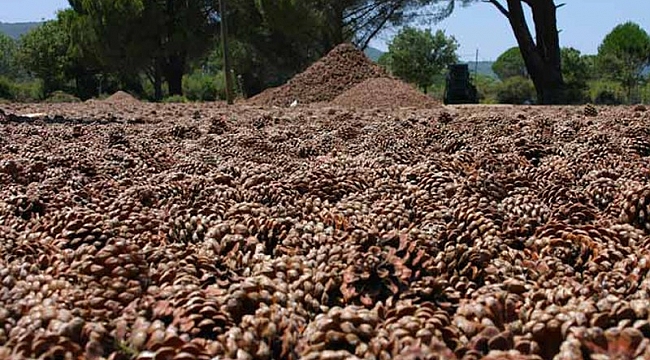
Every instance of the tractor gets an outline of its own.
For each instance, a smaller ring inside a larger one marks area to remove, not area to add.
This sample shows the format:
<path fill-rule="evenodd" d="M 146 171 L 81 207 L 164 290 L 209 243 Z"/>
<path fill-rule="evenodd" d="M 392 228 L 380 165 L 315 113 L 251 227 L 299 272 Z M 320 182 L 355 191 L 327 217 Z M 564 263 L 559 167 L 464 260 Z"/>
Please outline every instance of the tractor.
<path fill-rule="evenodd" d="M 445 85 L 444 102 L 446 104 L 473 104 L 478 103 L 478 94 L 475 86 L 470 81 L 470 74 L 468 64 L 453 64 L 448 67 L 448 72 Z"/>

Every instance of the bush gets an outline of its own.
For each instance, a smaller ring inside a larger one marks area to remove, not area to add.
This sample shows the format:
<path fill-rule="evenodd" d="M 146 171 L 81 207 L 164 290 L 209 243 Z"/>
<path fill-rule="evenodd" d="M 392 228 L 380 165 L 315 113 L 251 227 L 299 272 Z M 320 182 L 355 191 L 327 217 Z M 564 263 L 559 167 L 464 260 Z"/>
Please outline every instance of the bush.
<path fill-rule="evenodd" d="M 42 85 L 40 81 L 31 81 L 29 82 L 20 82 L 14 84 L 14 101 L 21 102 L 36 102 L 40 101 L 43 97 L 43 90 Z"/>
<path fill-rule="evenodd" d="M 493 104 L 498 103 L 497 94 L 500 84 L 499 80 L 489 76 L 480 74 L 477 76 L 475 76 L 474 82 L 476 86 L 478 94 L 479 102 L 483 104 Z"/>
<path fill-rule="evenodd" d="M 589 102 L 589 97 L 586 89 L 580 85 L 568 84 L 567 83 L 565 92 L 566 96 L 566 100 L 568 104 L 574 104 L 572 105 L 583 104 Z"/>
<path fill-rule="evenodd" d="M 189 102 L 188 98 L 184 96 L 180 95 L 175 95 L 164 98 L 162 101 L 164 103 L 185 103 Z"/>
<path fill-rule="evenodd" d="M 499 103 L 512 104 L 518 104 L 533 103 L 535 99 L 536 94 L 534 86 L 531 80 L 520 76 L 515 76 L 507 79 L 498 86 L 497 95 L 497 99 Z"/>
<path fill-rule="evenodd" d="M 183 90 L 186 97 L 192 101 L 214 101 L 220 99 L 225 99 L 225 80 L 222 71 L 215 75 L 216 74 L 207 74 L 200 71 L 195 71 L 194 73 L 184 76 L 183 81 Z"/>
<path fill-rule="evenodd" d="M 609 105 L 622 104 L 626 96 L 625 92 L 621 84 L 613 81 L 603 80 L 596 81 L 592 81 L 588 83 L 589 87 L 589 96 L 595 104 L 607 104 Z"/>
<path fill-rule="evenodd" d="M 433 84 L 427 88 L 427 94 L 432 97 L 436 99 L 442 99 L 444 98 L 445 86 L 445 80 L 446 74 L 435 75 Z"/>
<path fill-rule="evenodd" d="M 641 103 L 646 104 L 650 104 L 650 82 L 648 82 L 642 86 L 639 92 L 640 92 Z"/>
<path fill-rule="evenodd" d="M 81 100 L 75 96 L 62 91 L 54 91 L 46 98 L 44 102 L 47 103 L 72 103 L 81 102 Z"/>
<path fill-rule="evenodd" d="M 15 99 L 14 98 L 14 94 L 13 83 L 8 79 L 4 77 L 0 77 L 0 99 L 11 100 Z"/>
<path fill-rule="evenodd" d="M 608 90 L 601 90 L 594 99 L 594 104 L 605 105 L 619 105 L 624 103 L 621 97 L 618 96 L 614 91 Z"/>
<path fill-rule="evenodd" d="M 42 99 L 42 87 L 40 81 L 22 82 L 15 82 L 5 77 L 0 77 L 0 99 L 16 102 L 36 102 Z"/>

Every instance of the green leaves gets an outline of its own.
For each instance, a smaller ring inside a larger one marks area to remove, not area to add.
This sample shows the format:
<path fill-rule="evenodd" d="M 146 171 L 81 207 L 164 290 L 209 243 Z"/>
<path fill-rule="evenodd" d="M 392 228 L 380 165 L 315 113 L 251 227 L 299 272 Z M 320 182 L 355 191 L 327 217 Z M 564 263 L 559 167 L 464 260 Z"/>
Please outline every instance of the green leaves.
<path fill-rule="evenodd" d="M 650 36 L 638 25 L 632 22 L 628 22 L 617 26 L 607 35 L 599 47 L 598 52 L 597 64 L 601 72 L 608 75 L 609 78 L 620 82 L 628 91 L 628 98 L 633 88 L 638 84 L 642 77 L 642 72 L 645 66 L 648 65 L 650 58 Z"/>
<path fill-rule="evenodd" d="M 388 59 L 383 59 L 382 62 L 387 62 L 393 74 L 410 83 L 415 84 L 425 90 L 434 82 L 436 76 L 442 73 L 446 66 L 457 61 L 457 54 L 458 44 L 453 36 L 446 36 L 443 31 L 439 30 L 433 35 L 430 30 L 420 30 L 410 27 L 404 27 L 397 35 L 389 45 Z"/>
<path fill-rule="evenodd" d="M 17 55 L 17 59 L 26 70 L 43 81 L 44 91 L 46 94 L 52 91 L 63 88 L 66 82 L 66 70 L 70 62 L 67 53 L 70 40 L 68 34 L 62 27 L 60 22 L 55 20 L 46 22 L 42 25 L 31 30 L 20 39 L 20 48 Z"/>
<path fill-rule="evenodd" d="M 524 77 L 528 78 L 525 62 L 518 47 L 512 47 L 499 56 L 492 66 L 493 71 L 496 73 L 500 80 L 504 81 L 515 76 Z"/>
<path fill-rule="evenodd" d="M 13 77 L 15 74 L 16 69 L 14 65 L 14 60 L 17 49 L 15 41 L 6 35 L 0 32 L 0 76 Z"/>
<path fill-rule="evenodd" d="M 566 86 L 566 94 L 567 102 L 576 104 L 583 103 L 587 100 L 587 92 L 588 88 L 587 81 L 590 78 L 592 69 L 590 67 L 590 58 L 581 55 L 579 50 L 572 48 L 562 48 L 561 51 L 562 71 Z"/>
<path fill-rule="evenodd" d="M 535 98 L 535 89 L 531 80 L 522 76 L 513 76 L 508 78 L 498 86 L 497 95 L 497 99 L 499 103 L 512 104 L 519 104 L 532 103 Z"/>

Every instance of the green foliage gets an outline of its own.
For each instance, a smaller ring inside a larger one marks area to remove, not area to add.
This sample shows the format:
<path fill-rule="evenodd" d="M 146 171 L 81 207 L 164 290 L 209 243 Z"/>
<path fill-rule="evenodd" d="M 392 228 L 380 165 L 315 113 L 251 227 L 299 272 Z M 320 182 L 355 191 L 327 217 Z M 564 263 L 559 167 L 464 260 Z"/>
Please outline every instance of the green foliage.
<path fill-rule="evenodd" d="M 17 61 L 31 74 L 42 80 L 43 84 L 43 91 L 47 94 L 56 90 L 63 89 L 67 81 L 66 71 L 71 62 L 67 54 L 69 42 L 69 38 L 68 34 L 58 21 L 48 21 L 42 25 L 31 30 L 20 39 L 20 47 L 17 53 Z"/>
<path fill-rule="evenodd" d="M 181 95 L 180 95 L 174 95 L 166 97 L 161 101 L 164 103 L 186 103 L 191 101 L 186 97 Z"/>
<path fill-rule="evenodd" d="M 622 104 L 624 101 L 626 95 L 625 90 L 619 82 L 601 79 L 588 82 L 589 94 L 591 101 L 597 104 L 611 105 Z"/>
<path fill-rule="evenodd" d="M 487 75 L 477 74 L 474 79 L 474 83 L 477 89 L 480 104 L 481 103 L 490 104 L 494 104 L 498 102 L 497 93 L 499 89 L 500 83 L 497 79 Z"/>
<path fill-rule="evenodd" d="M 385 51 L 379 58 L 377 62 L 378 65 L 382 67 L 387 71 L 391 73 L 392 73 L 391 66 L 391 57 L 389 53 Z"/>
<path fill-rule="evenodd" d="M 339 2 L 318 0 L 264 1 L 235 0 L 229 2 L 229 28 L 232 38 L 229 42 L 234 73 L 241 76 L 245 95 L 254 95 L 268 87 L 280 85 L 324 55 L 328 51 L 340 43 L 352 39 L 343 35 L 341 25 L 342 17 L 338 18 L 332 13 L 336 8 L 348 6 L 351 0 L 344 0 Z M 221 65 L 221 50 L 217 48 L 212 57 Z"/>
<path fill-rule="evenodd" d="M 593 72 L 593 57 L 582 56 L 580 52 L 573 48 L 561 48 L 562 74 L 565 82 L 566 100 L 568 103 L 577 104 L 586 102 L 588 99 L 588 90 L 587 81 Z M 513 77 L 528 77 L 525 63 L 518 47 L 514 47 L 509 49 L 499 56 L 497 60 L 493 63 L 492 69 L 503 82 Z M 511 83 L 521 83 L 520 80 Z"/>
<path fill-rule="evenodd" d="M 74 103 L 81 102 L 81 100 L 75 96 L 70 94 L 63 91 L 54 91 L 43 101 L 46 103 Z"/>
<path fill-rule="evenodd" d="M 43 89 L 42 82 L 38 80 L 32 80 L 28 81 L 24 81 L 14 82 L 13 91 L 13 100 L 17 102 L 36 102 L 40 101 L 43 97 Z"/>
<path fill-rule="evenodd" d="M 191 101 L 214 101 L 220 99 L 225 99 L 225 79 L 222 72 L 217 73 L 216 75 L 202 72 L 200 71 L 195 71 L 194 73 L 185 76 L 183 80 L 183 87 L 185 96 Z"/>
<path fill-rule="evenodd" d="M 646 81 L 644 85 L 641 87 L 640 92 L 640 101 L 644 104 L 650 104 L 650 81 Z"/>
<path fill-rule="evenodd" d="M 499 103 L 512 104 L 524 104 L 528 102 L 534 102 L 536 92 L 533 84 L 531 80 L 522 76 L 515 76 L 508 78 L 498 86 L 497 95 L 497 99 Z"/>
<path fill-rule="evenodd" d="M 565 82 L 566 99 L 569 104 L 580 104 L 588 101 L 588 89 L 587 80 L 590 75 L 590 67 L 589 60 L 581 55 L 580 51 L 573 48 L 561 48 L 562 67 L 562 71 Z"/>
<path fill-rule="evenodd" d="M 438 75 L 434 78 L 433 84 L 428 87 L 426 93 L 430 96 L 434 98 L 442 100 L 444 98 L 445 86 L 445 82 L 446 72 Z"/>
<path fill-rule="evenodd" d="M 388 45 L 389 66 L 394 74 L 407 82 L 415 84 L 425 91 L 429 86 L 433 84 L 436 76 L 440 75 L 447 66 L 454 63 L 458 60 L 457 54 L 458 44 L 453 36 L 446 36 L 443 31 L 439 30 L 433 35 L 430 30 L 420 30 L 410 27 L 404 27 Z"/>
<path fill-rule="evenodd" d="M 4 76 L 13 78 L 16 74 L 15 57 L 17 47 L 16 43 L 13 39 L 2 33 L 0 33 L 0 76 Z"/>
<path fill-rule="evenodd" d="M 631 93 L 634 87 L 638 85 L 642 78 L 642 71 L 649 62 L 650 58 L 650 36 L 638 25 L 632 22 L 628 22 L 617 26 L 606 36 L 598 50 L 598 66 L 600 70 L 608 78 L 620 82 L 627 91 L 628 100 L 631 100 Z"/>
<path fill-rule="evenodd" d="M 212 1 L 195 1 L 173 0 L 164 1 L 144 0 L 70 0 L 73 14 L 67 21 L 73 35 L 75 53 L 87 63 L 109 73 L 116 73 L 123 84 L 127 84 L 132 88 L 139 87 L 134 82 L 139 80 L 138 73 L 147 72 L 150 76 L 152 83 L 159 84 L 164 76 L 171 93 L 178 94 L 182 93 L 182 76 L 187 71 L 188 63 L 204 54 L 209 48 L 216 33 L 216 20 L 213 13 L 214 5 Z"/>
<path fill-rule="evenodd" d="M 279 75 L 277 74 L 271 74 L 268 70 L 271 66 L 267 64 L 256 64 L 261 59 L 258 57 L 259 53 L 249 45 L 237 40 L 231 40 L 229 43 L 230 47 L 231 63 L 231 70 L 233 73 L 233 86 L 236 94 L 244 93 L 252 86 L 263 79 L 270 79 Z M 219 46 L 208 54 L 203 60 L 193 67 L 194 72 L 199 72 L 210 77 L 214 76 L 219 83 L 215 85 L 218 92 L 218 98 L 225 99 L 225 79 L 222 72 L 223 68 L 223 56 L 221 47 Z M 241 85 L 249 85 L 248 89 L 242 89 L 237 78 L 238 75 L 246 76 L 247 84 Z M 286 80 L 283 76 L 281 81 L 273 80 L 276 85 Z M 288 71 L 285 76 L 288 76 Z"/>
<path fill-rule="evenodd" d="M 42 87 L 40 81 L 17 81 L 0 75 L 0 99 L 17 102 L 38 102 L 42 97 Z"/>
<path fill-rule="evenodd" d="M 495 72 L 500 80 L 504 81 L 509 78 L 517 76 L 522 77 L 528 77 L 525 62 L 518 47 L 512 47 L 499 56 L 492 66 L 493 71 Z"/>
<path fill-rule="evenodd" d="M 15 99 L 14 98 L 13 84 L 12 83 L 9 79 L 3 76 L 0 76 L 0 99 L 11 100 Z"/>
<path fill-rule="evenodd" d="M 585 54 L 580 57 L 584 62 L 587 68 L 586 79 L 587 82 L 591 80 L 595 80 L 601 77 L 601 74 L 598 73 L 597 59 L 597 55 Z"/>

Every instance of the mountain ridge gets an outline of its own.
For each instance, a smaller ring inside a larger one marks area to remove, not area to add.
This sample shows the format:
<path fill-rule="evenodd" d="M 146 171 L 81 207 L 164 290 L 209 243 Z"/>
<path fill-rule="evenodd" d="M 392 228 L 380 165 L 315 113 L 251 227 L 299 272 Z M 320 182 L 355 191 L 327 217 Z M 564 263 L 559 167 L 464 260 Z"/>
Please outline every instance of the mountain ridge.
<path fill-rule="evenodd" d="M 20 38 L 20 36 L 26 33 L 33 28 L 42 24 L 42 22 L 28 22 L 6 23 L 0 21 L 0 32 L 5 34 L 11 38 L 16 40 Z"/>

